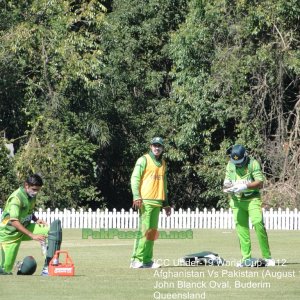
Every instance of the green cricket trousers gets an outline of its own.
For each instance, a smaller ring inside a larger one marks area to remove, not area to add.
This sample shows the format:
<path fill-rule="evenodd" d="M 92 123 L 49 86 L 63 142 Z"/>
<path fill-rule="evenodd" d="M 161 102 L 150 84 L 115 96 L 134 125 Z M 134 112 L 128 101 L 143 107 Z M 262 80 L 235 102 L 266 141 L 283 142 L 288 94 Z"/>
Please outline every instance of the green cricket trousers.
<path fill-rule="evenodd" d="M 136 239 L 134 244 L 134 248 L 132 256 L 132 260 L 137 260 L 146 264 L 151 262 L 153 258 L 153 253 L 154 241 L 158 236 L 158 230 L 157 232 L 160 211 L 161 207 L 149 205 L 150 204 L 143 204 L 139 211 L 139 233 Z"/>
<path fill-rule="evenodd" d="M 8 273 L 12 272 L 17 255 L 22 241 L 26 241 L 31 240 L 27 235 L 22 235 L 21 237 L 16 240 L 11 241 L 1 242 L 1 257 L 2 257 L 0 265 L 5 272 Z M 26 228 L 27 229 L 34 234 L 37 234 L 48 235 L 49 227 L 47 226 L 31 223 L 33 224 L 29 224 Z"/>
<path fill-rule="evenodd" d="M 251 245 L 249 225 L 249 217 L 251 222 L 254 227 L 261 251 L 262 257 L 266 259 L 271 258 L 271 254 L 268 239 L 267 233 L 263 221 L 263 217 L 260 198 L 254 198 L 250 200 L 237 200 L 231 199 L 230 206 L 233 211 L 234 220 L 236 225 L 236 229 L 240 244 L 241 252 L 243 260 L 251 258 Z"/>

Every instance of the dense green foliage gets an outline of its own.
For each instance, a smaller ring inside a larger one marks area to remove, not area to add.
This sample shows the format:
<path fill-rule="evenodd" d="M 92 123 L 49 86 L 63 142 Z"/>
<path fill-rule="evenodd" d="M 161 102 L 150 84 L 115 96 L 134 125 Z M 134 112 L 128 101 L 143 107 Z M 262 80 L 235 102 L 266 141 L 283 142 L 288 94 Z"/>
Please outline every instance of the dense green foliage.
<path fill-rule="evenodd" d="M 221 190 L 226 162 L 226 148 L 235 143 L 244 143 L 251 153 L 260 159 L 268 179 L 265 191 L 266 205 L 300 207 L 300 104 L 299 95 L 300 53 L 300 3 L 296 0 L 212 0 L 137 0 L 13 1 L 1 1 L 0 48 L 0 129 L 15 146 L 17 153 L 13 161 L 6 163 L 6 156 L 1 154 L 0 162 L 6 167 L 0 172 L 6 187 L 1 192 L 1 202 L 18 183 L 10 178 L 16 173 L 21 181 L 29 172 L 40 172 L 46 181 L 39 205 L 46 207 L 103 207 L 130 208 L 131 196 L 129 181 L 133 166 L 137 158 L 147 151 L 150 138 L 155 135 L 164 136 L 166 143 L 166 158 L 168 162 L 170 200 L 175 207 L 205 207 L 227 206 L 227 201 Z"/>
<path fill-rule="evenodd" d="M 1 187 L 0 192 L 0 204 L 2 208 L 4 204 L 6 198 L 12 191 L 13 193 L 14 188 L 17 184 L 17 177 L 14 171 L 13 164 L 11 159 L 9 156 L 9 151 L 5 146 L 5 141 L 1 139 L 0 142 L 0 183 Z"/>

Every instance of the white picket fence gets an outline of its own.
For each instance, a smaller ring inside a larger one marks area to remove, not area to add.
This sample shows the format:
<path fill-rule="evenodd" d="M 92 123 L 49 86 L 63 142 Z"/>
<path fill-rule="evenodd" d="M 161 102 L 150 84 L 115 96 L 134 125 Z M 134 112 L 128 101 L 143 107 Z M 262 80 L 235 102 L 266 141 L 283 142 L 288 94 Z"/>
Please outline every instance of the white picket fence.
<path fill-rule="evenodd" d="M 137 212 L 132 210 L 126 211 L 123 209 L 118 212 L 115 208 L 111 211 L 98 209 L 95 211 L 90 210 L 85 211 L 81 209 L 77 211 L 75 209 L 59 211 L 57 208 L 53 212 L 49 209 L 45 210 L 40 209 L 35 213 L 38 218 L 44 219 L 49 224 L 56 219 L 61 219 L 63 228 L 102 228 L 107 229 L 111 228 L 122 229 L 137 229 L 139 217 Z M 200 210 L 198 209 L 194 210 L 188 209 L 186 210 L 180 209 L 177 211 L 172 210 L 171 216 L 167 217 L 164 211 L 160 214 L 159 225 L 159 229 L 234 229 L 235 225 L 233 221 L 233 216 L 231 208 L 227 210 L 223 209 L 218 210 L 214 209 L 210 210 L 206 209 Z M 300 230 L 300 212 L 296 209 L 291 210 L 287 208 L 275 210 L 271 209 L 269 210 L 263 210 L 264 221 L 265 225 L 268 230 Z"/>
<path fill-rule="evenodd" d="M 40 209 L 34 213 L 39 218 L 43 219 L 49 224 L 56 219 L 61 219 L 63 228 L 101 228 L 108 229 L 112 228 L 121 229 L 137 229 L 139 217 L 137 212 L 131 209 L 128 212 L 122 209 L 118 212 L 115 208 L 111 211 L 98 209 L 95 211 L 90 210 L 85 211 L 81 209 L 77 211 L 74 209 L 69 210 L 65 209 L 61 211 L 57 209 L 51 211 L 50 209 L 44 210 Z M 233 219 L 233 214 L 231 209 L 226 210 L 222 209 L 218 210 L 214 209 L 193 210 L 189 209 L 186 210 L 180 209 L 176 211 L 172 210 L 171 216 L 167 217 L 164 211 L 160 214 L 159 223 L 159 229 L 234 229 L 235 225 Z M 275 210 L 271 209 L 269 210 L 263 210 L 264 221 L 266 229 L 271 230 L 300 230 L 300 212 L 296 209 L 291 210 L 287 208 Z M 0 214 L 2 213 L 0 208 Z"/>

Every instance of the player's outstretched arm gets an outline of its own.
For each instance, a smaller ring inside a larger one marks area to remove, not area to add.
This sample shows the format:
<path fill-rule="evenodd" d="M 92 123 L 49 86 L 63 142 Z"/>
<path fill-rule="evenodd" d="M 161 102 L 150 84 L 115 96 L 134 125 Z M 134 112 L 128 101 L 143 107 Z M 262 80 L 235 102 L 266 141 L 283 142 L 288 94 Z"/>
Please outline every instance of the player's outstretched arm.
<path fill-rule="evenodd" d="M 38 235 L 34 234 L 27 229 L 21 224 L 19 220 L 11 220 L 11 225 L 15 227 L 18 231 L 28 236 L 32 239 L 40 242 L 45 240 L 45 236 L 43 235 Z"/>

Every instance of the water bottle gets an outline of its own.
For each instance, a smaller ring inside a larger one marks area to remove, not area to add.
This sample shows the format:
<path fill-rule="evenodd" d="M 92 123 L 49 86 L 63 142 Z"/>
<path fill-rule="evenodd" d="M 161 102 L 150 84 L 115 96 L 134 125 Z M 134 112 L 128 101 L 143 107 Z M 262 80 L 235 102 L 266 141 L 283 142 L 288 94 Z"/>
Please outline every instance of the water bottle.
<path fill-rule="evenodd" d="M 46 241 L 41 241 L 40 243 L 41 247 L 41 251 L 43 256 L 46 257 L 47 253 L 47 245 Z"/>

